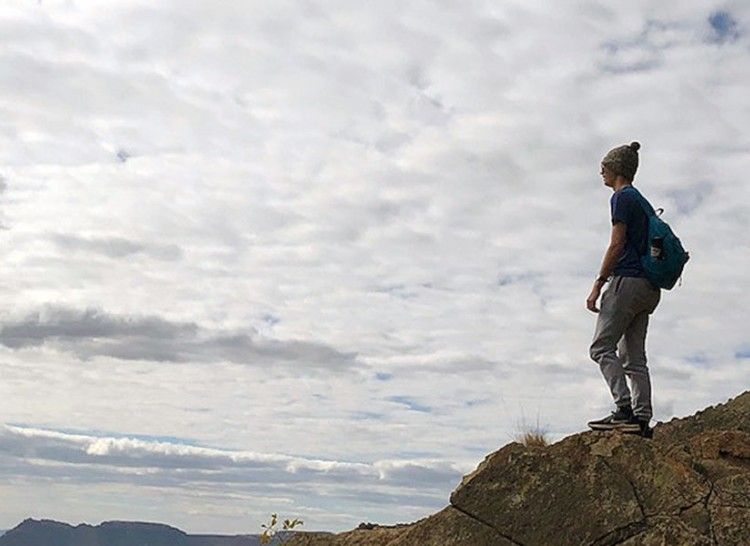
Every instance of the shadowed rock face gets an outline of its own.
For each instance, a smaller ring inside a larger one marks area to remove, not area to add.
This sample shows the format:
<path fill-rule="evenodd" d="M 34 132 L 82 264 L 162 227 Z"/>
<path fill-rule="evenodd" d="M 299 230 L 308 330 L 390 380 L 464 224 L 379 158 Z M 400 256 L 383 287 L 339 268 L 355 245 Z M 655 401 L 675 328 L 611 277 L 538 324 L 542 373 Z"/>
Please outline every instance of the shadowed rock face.
<path fill-rule="evenodd" d="M 692 416 L 656 426 L 654 440 L 612 432 L 583 432 L 545 448 L 528 448 L 514 442 L 487 456 L 475 471 L 465 477 L 450 497 L 450 505 L 434 515 L 408 525 L 382 526 L 333 535 L 309 533 L 296 535 L 288 546 L 328 545 L 333 546 L 459 546 L 567 546 L 658 546 L 750 545 L 750 391 L 724 404 L 709 408 Z"/>

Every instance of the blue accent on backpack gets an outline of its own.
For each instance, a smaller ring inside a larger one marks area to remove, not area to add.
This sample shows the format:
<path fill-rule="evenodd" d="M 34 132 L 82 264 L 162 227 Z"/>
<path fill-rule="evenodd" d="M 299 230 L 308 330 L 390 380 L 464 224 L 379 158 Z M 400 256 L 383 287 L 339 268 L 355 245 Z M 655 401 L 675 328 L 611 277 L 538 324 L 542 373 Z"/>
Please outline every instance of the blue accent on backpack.
<path fill-rule="evenodd" d="M 661 219 L 650 204 L 634 186 L 626 186 L 635 192 L 642 207 L 648 218 L 648 236 L 646 254 L 640 257 L 646 278 L 656 286 L 669 290 L 673 287 L 682 274 L 685 263 L 689 260 L 689 255 L 684 249 L 679 239 L 673 232 L 668 224 Z M 661 248 L 659 252 L 659 240 L 661 240 Z"/>

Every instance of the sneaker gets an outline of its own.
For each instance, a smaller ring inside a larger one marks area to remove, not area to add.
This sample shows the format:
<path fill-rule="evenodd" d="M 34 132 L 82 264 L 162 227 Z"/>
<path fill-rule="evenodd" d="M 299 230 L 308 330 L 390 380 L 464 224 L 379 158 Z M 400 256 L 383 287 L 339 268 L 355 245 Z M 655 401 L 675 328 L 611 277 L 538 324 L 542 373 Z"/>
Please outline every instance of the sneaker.
<path fill-rule="evenodd" d="M 641 436 L 648 439 L 653 439 L 653 429 L 649 426 L 650 422 L 650 419 L 642 419 L 634 416 L 632 421 L 638 425 L 638 429 L 633 431 L 632 432 Z M 629 429 L 625 432 L 631 432 Z"/>
<path fill-rule="evenodd" d="M 620 430 L 626 432 L 640 432 L 641 429 L 639 424 L 633 415 L 631 407 L 618 407 L 618 409 L 606 417 L 599 420 L 595 420 L 588 422 L 588 426 L 593 430 Z"/>

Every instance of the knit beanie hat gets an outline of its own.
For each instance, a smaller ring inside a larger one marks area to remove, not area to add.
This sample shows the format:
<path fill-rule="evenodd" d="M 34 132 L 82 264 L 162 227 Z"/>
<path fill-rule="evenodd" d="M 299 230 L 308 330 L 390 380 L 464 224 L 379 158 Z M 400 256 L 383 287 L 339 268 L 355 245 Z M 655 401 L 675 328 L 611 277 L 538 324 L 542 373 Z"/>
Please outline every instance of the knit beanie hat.
<path fill-rule="evenodd" d="M 633 142 L 629 145 L 625 145 L 614 148 L 608 152 L 602 161 L 602 165 L 607 167 L 617 174 L 621 175 L 632 182 L 638 167 L 639 160 L 638 151 L 641 145 L 637 142 Z"/>

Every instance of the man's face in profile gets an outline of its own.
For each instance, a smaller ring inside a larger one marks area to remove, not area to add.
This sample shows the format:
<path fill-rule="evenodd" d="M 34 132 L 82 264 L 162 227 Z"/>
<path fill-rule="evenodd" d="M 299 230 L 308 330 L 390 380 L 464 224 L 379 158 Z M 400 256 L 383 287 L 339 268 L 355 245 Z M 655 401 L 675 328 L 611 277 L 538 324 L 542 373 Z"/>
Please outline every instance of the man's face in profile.
<path fill-rule="evenodd" d="M 613 187 L 616 176 L 614 172 L 606 166 L 602 165 L 600 173 L 602 177 L 605 186 L 609 187 Z"/>

